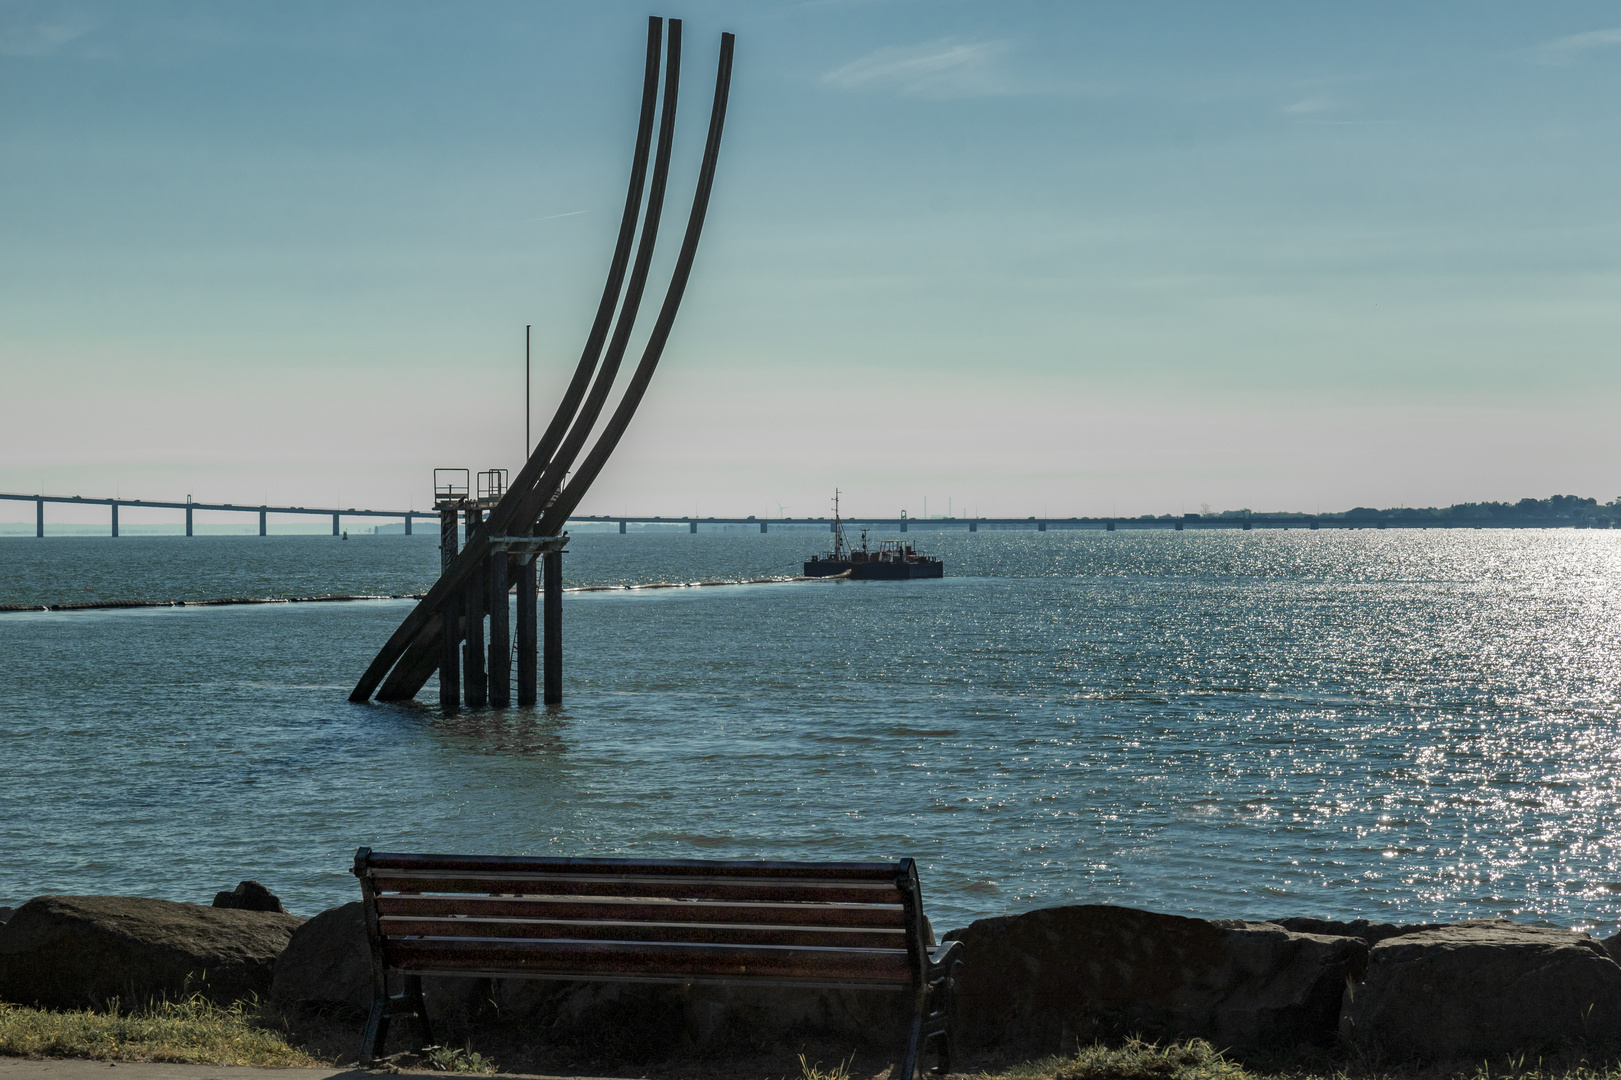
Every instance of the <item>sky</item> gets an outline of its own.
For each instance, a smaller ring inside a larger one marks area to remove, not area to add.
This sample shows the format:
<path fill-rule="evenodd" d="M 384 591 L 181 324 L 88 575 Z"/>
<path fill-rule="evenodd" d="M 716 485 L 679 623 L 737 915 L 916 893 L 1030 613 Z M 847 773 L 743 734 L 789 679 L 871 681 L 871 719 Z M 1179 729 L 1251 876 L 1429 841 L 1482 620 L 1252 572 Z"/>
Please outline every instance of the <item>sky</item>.
<path fill-rule="evenodd" d="M 524 457 L 524 335 L 532 324 L 533 430 L 542 429 L 583 346 L 611 254 L 634 142 L 647 14 L 684 19 L 683 93 L 666 223 L 632 358 L 655 314 L 692 197 L 722 30 L 738 35 L 731 104 L 708 223 L 679 319 L 644 406 L 581 513 L 821 515 L 841 488 L 846 512 L 1064 516 L 1434 505 L 1562 494 L 1621 496 L 1621 94 L 1621 8 L 1613 3 L 1230 3 L 692 2 L 668 10 L 614 2 L 0 2 L 0 492 L 426 509 L 434 466 L 518 469 Z M 31 520 L 31 504 L 0 504 L 0 520 Z"/>

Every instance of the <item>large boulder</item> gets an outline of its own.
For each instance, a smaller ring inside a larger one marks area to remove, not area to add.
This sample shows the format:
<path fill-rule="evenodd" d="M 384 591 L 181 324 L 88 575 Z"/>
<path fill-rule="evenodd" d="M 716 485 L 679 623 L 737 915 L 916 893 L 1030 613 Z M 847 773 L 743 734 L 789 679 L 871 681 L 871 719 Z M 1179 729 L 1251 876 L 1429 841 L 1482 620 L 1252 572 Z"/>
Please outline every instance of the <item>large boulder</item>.
<path fill-rule="evenodd" d="M 100 1007 L 113 997 L 130 1006 L 158 998 L 176 999 L 198 992 L 217 1001 L 227 1002 L 269 992 L 274 962 L 302 920 L 283 914 L 225 909 L 154 899 L 123 897 L 48 896 L 27 901 L 0 929 L 0 1000 L 58 1008 Z"/>
<path fill-rule="evenodd" d="M 1202 1037 L 1226 1048 L 1332 1042 L 1346 980 L 1361 977 L 1370 947 L 1359 938 L 1298 934 L 1272 924 L 1221 923 L 1111 906 L 1064 906 L 982 920 L 947 936 L 963 939 L 967 951 L 958 982 L 956 1026 L 966 1048 L 1032 1055 L 1067 1052 L 1093 1038 L 1134 1032 L 1159 1037 Z"/>
<path fill-rule="evenodd" d="M 366 1014 L 373 1000 L 372 963 L 361 901 L 356 901 L 321 912 L 298 927 L 275 962 L 270 999 L 279 1005 Z"/>
<path fill-rule="evenodd" d="M 1341 1034 L 1349 1043 L 1367 1053 L 1394 1058 L 1442 1059 L 1541 1049 L 1572 1042 L 1614 1045 L 1621 1040 L 1621 969 L 1601 943 L 1577 932 L 1519 925 L 1500 920 L 1478 920 L 1388 939 L 1372 948 L 1365 981 L 1348 989 L 1341 1019 Z"/>

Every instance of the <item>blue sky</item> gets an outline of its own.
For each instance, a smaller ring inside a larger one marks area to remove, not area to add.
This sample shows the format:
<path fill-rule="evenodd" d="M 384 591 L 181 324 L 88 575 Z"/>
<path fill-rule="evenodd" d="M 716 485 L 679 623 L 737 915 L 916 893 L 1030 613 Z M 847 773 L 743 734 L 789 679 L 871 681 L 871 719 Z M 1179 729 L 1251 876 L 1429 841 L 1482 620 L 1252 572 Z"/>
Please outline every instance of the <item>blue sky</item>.
<path fill-rule="evenodd" d="M 682 117 L 660 268 L 669 268 L 694 180 L 721 30 L 738 34 L 732 106 L 708 228 L 680 320 L 641 415 L 582 510 L 676 514 L 821 513 L 836 484 L 859 513 L 965 509 L 987 515 L 1153 513 L 1213 508 L 1326 509 L 1570 494 L 1618 496 L 1621 318 L 1621 9 L 1614 4 L 690 3 L 677 11 L 614 3 L 0 3 L 0 490 L 426 507 L 433 466 L 517 467 L 523 450 L 522 328 L 533 323 L 537 430 L 580 351 L 613 241 L 634 132 L 646 14 L 683 17 L 687 36 Z"/>

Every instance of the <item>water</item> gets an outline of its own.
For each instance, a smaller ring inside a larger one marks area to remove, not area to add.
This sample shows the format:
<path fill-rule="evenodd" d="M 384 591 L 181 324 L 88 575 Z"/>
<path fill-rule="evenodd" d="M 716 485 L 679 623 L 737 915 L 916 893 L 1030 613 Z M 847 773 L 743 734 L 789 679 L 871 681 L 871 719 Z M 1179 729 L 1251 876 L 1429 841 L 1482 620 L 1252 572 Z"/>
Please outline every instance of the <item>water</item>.
<path fill-rule="evenodd" d="M 432 683 L 416 705 L 349 705 L 344 695 L 410 602 L 0 615 L 0 905 L 45 892 L 126 893 L 196 900 L 255 876 L 304 915 L 359 895 L 346 870 L 355 847 L 478 852 L 835 859 L 916 856 L 936 925 L 1056 903 L 1109 902 L 1204 916 L 1257 918 L 1293 914 L 1411 920 L 1499 915 L 1611 933 L 1621 919 L 1621 536 L 1574 531 L 915 534 L 952 575 L 939 582 L 805 583 L 567 595 L 565 708 L 440 715 Z M 420 591 L 433 581 L 438 557 L 431 538 L 140 538 L 0 539 L 0 603 Z M 825 534 L 578 535 L 564 561 L 569 585 L 788 575 Z"/>

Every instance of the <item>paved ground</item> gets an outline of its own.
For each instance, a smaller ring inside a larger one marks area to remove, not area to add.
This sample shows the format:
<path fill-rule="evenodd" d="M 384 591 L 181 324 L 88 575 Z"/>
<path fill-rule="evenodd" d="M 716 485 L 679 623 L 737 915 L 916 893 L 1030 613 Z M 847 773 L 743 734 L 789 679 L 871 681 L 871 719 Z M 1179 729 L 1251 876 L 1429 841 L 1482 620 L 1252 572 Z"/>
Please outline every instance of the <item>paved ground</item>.
<path fill-rule="evenodd" d="M 0 1056 L 0 1080 L 378 1080 L 388 1073 L 354 1068 L 346 1069 L 312 1068 L 285 1069 L 253 1067 L 95 1061 L 58 1059 L 38 1061 Z M 422 1073 L 411 1071 L 400 1075 L 445 1077 L 451 1075 L 440 1072 Z M 512 1074 L 502 1074 L 503 1080 L 523 1080 Z M 568 1080 L 606 1080 L 602 1078 L 572 1077 Z"/>

